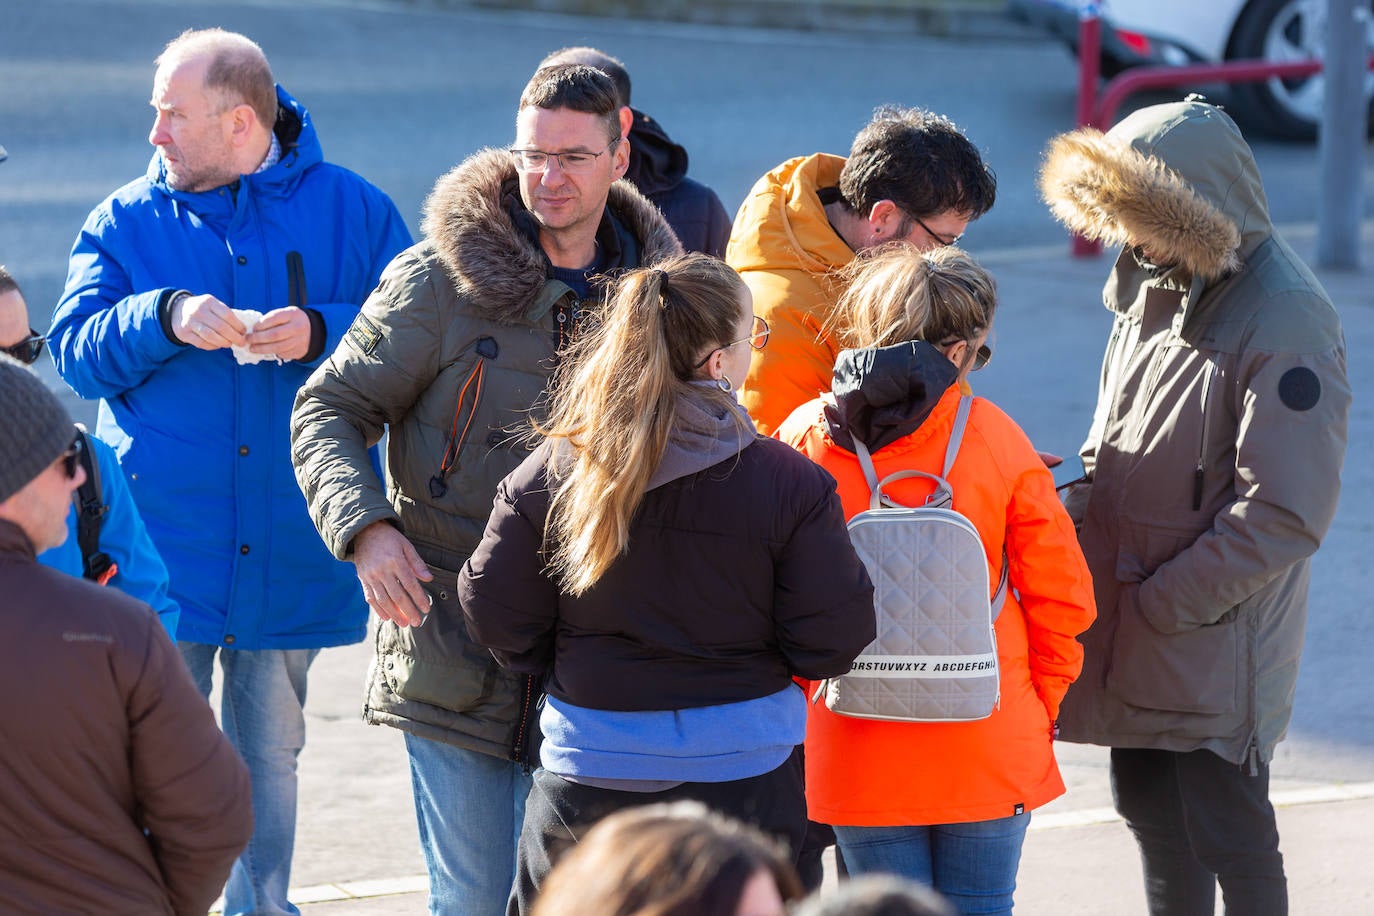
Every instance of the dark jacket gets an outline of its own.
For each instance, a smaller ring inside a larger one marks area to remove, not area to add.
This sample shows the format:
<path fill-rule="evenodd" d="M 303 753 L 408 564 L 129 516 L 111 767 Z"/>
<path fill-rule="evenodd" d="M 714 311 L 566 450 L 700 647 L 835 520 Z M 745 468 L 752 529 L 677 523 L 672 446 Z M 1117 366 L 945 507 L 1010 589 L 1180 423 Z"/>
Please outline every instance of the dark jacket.
<path fill-rule="evenodd" d="M 459 579 L 459 595 L 470 634 L 512 670 L 548 675 L 549 694 L 578 706 L 610 710 L 660 710 L 690 708 L 759 698 L 784 689 L 793 675 L 813 680 L 843 674 L 876 633 L 871 583 L 849 540 L 832 476 L 775 439 L 756 438 L 736 456 L 648 491 L 630 526 L 630 547 L 583 596 L 564 595 L 546 572 L 541 548 L 549 502 L 545 474 L 545 449 L 538 450 L 501 484 L 484 538 Z"/>
<path fill-rule="evenodd" d="M 8 700 L 0 709 L 0 908 L 7 913 L 207 913 L 253 829 L 248 772 L 219 728 L 156 615 L 140 601 L 38 564 L 28 536 L 13 523 L 0 519 L 0 642 L 7 650 L 0 672 L 0 689 Z"/>
<path fill-rule="evenodd" d="M 410 539 L 435 576 L 425 587 L 433 602 L 425 627 L 400 628 L 389 622 L 379 625 L 364 713 L 366 720 L 497 756 L 520 755 L 517 727 L 531 698 L 529 681 L 500 669 L 487 651 L 468 642 L 453 588 L 457 573 L 481 537 L 498 483 L 530 453 L 523 432 L 554 368 L 556 351 L 584 307 L 569 287 L 550 276 L 550 266 L 519 197 L 514 168 L 504 150 L 486 150 L 475 154 L 439 180 L 425 205 L 424 241 L 395 258 L 342 344 L 301 390 L 291 421 L 297 477 L 317 527 L 336 558 L 347 559 L 354 536 L 373 521 L 390 521 Z M 681 251 L 661 215 L 631 185 L 614 184 L 597 238 L 612 270 L 631 268 Z M 388 488 L 375 474 L 366 452 L 388 426 Z"/>
<path fill-rule="evenodd" d="M 1205 748 L 1232 762 L 1270 760 L 1289 722 L 1305 628 L 1310 561 L 1335 515 L 1351 398 L 1340 319 L 1320 284 L 1272 227 L 1254 155 L 1229 117 L 1211 105 L 1190 101 L 1141 109 L 1104 135 L 1084 129 L 1055 140 L 1041 175 L 1041 189 L 1059 218 L 1090 238 L 1139 244 L 1163 267 L 1154 267 L 1127 247 L 1119 253 L 1102 295 L 1115 320 L 1103 365 L 1096 415 L 1082 451 L 1091 482 L 1074 495 L 1084 510 L 1080 538 L 1094 581 L 1100 617 L 1085 635 L 1084 673 L 1067 694 L 1061 713 L 1062 738 L 1101 745 L 1187 751 Z"/>
<path fill-rule="evenodd" d="M 731 230 L 730 217 L 716 193 L 710 188 L 688 177 L 688 155 L 685 149 L 671 140 L 657 121 L 633 108 L 634 120 L 629 136 L 631 148 L 629 165 L 625 178 L 659 208 L 686 250 L 706 253 L 718 258 L 724 257 Z"/>

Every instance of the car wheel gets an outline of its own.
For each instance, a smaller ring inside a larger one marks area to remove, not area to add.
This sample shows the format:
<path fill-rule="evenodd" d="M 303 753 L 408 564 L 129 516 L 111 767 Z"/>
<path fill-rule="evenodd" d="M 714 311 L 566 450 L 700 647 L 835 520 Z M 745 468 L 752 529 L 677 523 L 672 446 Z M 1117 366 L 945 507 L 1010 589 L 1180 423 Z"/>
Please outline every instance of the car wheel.
<path fill-rule="evenodd" d="M 1327 0 L 1251 0 L 1238 20 L 1228 48 L 1227 60 L 1258 59 L 1281 62 L 1319 58 L 1324 54 Z M 1325 80 L 1321 74 L 1312 77 L 1295 79 L 1273 78 L 1259 82 L 1233 84 L 1232 105 L 1238 120 L 1247 126 L 1279 138 L 1301 140 L 1315 139 L 1322 114 Z M 1366 94 L 1374 100 L 1374 77 L 1366 79 Z M 1369 20 L 1370 45 L 1374 47 L 1374 20 Z M 1370 130 L 1374 135 L 1374 117 L 1370 118 Z"/>

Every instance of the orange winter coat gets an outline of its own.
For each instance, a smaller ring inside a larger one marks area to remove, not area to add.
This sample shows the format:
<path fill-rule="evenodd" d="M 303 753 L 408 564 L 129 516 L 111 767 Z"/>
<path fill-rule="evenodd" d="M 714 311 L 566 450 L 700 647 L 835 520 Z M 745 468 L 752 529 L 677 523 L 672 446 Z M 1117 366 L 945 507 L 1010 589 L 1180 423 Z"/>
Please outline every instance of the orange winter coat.
<path fill-rule="evenodd" d="M 895 723 L 838 716 L 819 702 L 811 704 L 805 745 L 808 807 L 811 819 L 843 826 L 909 826 L 984 821 L 1032 810 L 1062 794 L 1064 787 L 1053 752 L 1052 731 L 1062 697 L 1081 669 L 1082 649 L 1076 638 L 1095 618 L 1091 580 L 1071 522 L 1057 498 L 1051 476 L 1021 429 L 1002 411 L 986 400 L 975 398 L 957 458 L 948 478 L 954 493 L 953 508 L 969 518 L 981 534 L 995 588 L 1004 547 L 1008 556 L 1010 588 L 995 626 L 1001 685 L 1000 705 L 987 720 L 956 723 Z M 854 454 L 834 442 L 835 407 L 828 423 L 820 399 L 797 408 L 776 435 L 819 463 L 835 477 L 847 518 L 868 508 L 870 491 Z M 950 385 L 915 431 L 872 453 L 879 478 L 905 468 L 940 473 L 960 394 L 960 384 Z M 898 481 L 888 492 L 903 505 L 920 505 L 934 488 L 929 480 Z"/>
<path fill-rule="evenodd" d="M 840 172 L 846 161 L 843 157 L 820 153 L 788 160 L 759 179 L 737 213 L 725 261 L 741 275 L 752 292 L 754 313 L 768 321 L 771 331 L 767 348 L 755 354 L 739 398 L 763 435 L 771 434 L 794 409 L 828 390 L 838 348 L 823 326 L 841 290 L 831 273 L 849 264 L 855 253 L 830 225 L 817 191 L 838 185 Z"/>

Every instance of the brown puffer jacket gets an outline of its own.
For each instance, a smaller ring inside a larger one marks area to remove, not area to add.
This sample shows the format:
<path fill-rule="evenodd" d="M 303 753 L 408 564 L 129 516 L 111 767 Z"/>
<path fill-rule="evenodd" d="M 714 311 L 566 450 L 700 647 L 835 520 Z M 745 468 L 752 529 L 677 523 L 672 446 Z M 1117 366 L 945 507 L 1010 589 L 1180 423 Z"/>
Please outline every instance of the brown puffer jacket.
<path fill-rule="evenodd" d="M 1335 513 L 1351 397 L 1340 319 L 1318 281 L 1272 228 L 1254 156 L 1231 119 L 1214 106 L 1192 100 L 1142 109 L 1104 135 L 1086 128 L 1056 139 L 1041 175 L 1041 190 L 1059 218 L 1088 237 L 1140 246 L 1121 250 L 1102 295 L 1116 319 L 1104 361 L 1096 415 L 1082 452 L 1090 477 L 1079 538 L 1093 576 L 1099 616 L 1083 639 L 1085 669 L 1062 703 L 1061 737 L 1100 745 L 1186 751 L 1206 748 L 1233 762 L 1269 760 L 1290 719 L 1306 617 L 1309 564 Z"/>
<path fill-rule="evenodd" d="M 6 663 L 0 666 L 0 689 L 8 700 L 0 709 L 0 909 L 7 913 L 83 913 L 204 914 L 220 892 L 233 862 L 252 834 L 252 815 L 248 771 L 218 727 L 155 614 L 139 601 L 37 564 L 29 539 L 18 526 L 0 519 L 0 592 L 5 598 L 0 620 L 0 643 L 6 647 Z"/>

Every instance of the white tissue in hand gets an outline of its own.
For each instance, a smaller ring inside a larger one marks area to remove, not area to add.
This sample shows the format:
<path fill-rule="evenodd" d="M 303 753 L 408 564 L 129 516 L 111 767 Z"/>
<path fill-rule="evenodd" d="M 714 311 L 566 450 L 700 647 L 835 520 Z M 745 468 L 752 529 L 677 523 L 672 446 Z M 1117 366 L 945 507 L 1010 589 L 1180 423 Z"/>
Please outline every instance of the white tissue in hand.
<path fill-rule="evenodd" d="M 233 354 L 238 364 L 245 365 L 255 364 L 267 360 L 271 360 L 281 365 L 281 360 L 271 354 L 263 353 L 254 353 L 246 346 L 232 346 Z M 264 317 L 264 313 L 250 309 L 232 309 L 233 313 L 237 316 L 244 326 L 245 334 L 251 332 L 259 321 Z"/>

